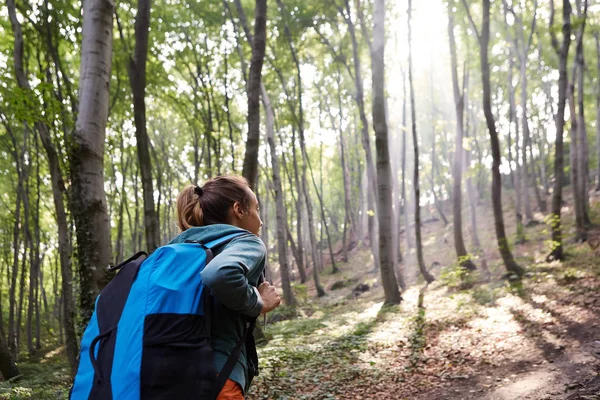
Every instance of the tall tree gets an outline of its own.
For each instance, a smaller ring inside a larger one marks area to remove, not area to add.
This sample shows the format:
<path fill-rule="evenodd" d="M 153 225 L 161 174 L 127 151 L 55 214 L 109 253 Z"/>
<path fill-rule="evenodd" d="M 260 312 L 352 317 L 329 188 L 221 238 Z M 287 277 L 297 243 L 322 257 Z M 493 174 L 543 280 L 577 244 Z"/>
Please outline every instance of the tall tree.
<path fill-rule="evenodd" d="M 463 144 L 465 92 L 465 79 L 461 89 L 458 80 L 458 68 L 454 30 L 453 6 L 449 2 L 448 11 L 448 31 L 450 47 L 451 61 L 451 70 L 455 105 L 456 121 L 455 151 L 454 155 L 453 175 L 453 208 L 454 230 L 454 240 L 455 248 L 460 265 L 464 268 L 471 270 L 477 269 L 475 265 L 468 255 L 464 242 L 462 228 L 462 172 L 464 153 Z M 463 75 L 466 77 L 466 70 Z"/>
<path fill-rule="evenodd" d="M 412 0 L 408 1 L 408 16 L 407 20 L 408 30 L 408 45 L 409 49 L 408 62 L 408 67 L 410 98 L 411 112 L 413 145 L 414 153 L 414 166 L 413 185 L 415 196 L 415 231 L 417 258 L 420 271 L 427 282 L 430 283 L 434 281 L 433 275 L 428 272 L 424 261 L 422 244 L 421 227 L 420 189 L 419 182 L 419 146 L 416 123 L 416 115 L 412 65 Z"/>
<path fill-rule="evenodd" d="M 373 102 L 372 106 L 373 126 L 376 136 L 376 145 L 378 204 L 380 269 L 385 296 L 385 304 L 400 304 L 401 296 L 395 274 L 394 238 L 392 228 L 394 221 L 392 199 L 392 178 L 391 174 L 385 94 L 385 0 L 375 0 L 373 16 L 374 23 L 373 32 L 373 42 L 371 48 L 372 72 Z"/>
<path fill-rule="evenodd" d="M 86 0 L 83 4 L 83 35 L 81 51 L 79 102 L 76 126 L 72 136 L 70 152 L 70 167 L 72 183 L 71 207 L 76 226 L 77 240 L 77 257 L 80 279 L 80 305 L 84 321 L 90 317 L 94 307 L 94 300 L 106 283 L 105 267 L 110 264 L 112 257 L 110 234 L 110 228 L 104 184 L 104 142 L 109 106 L 110 83 L 112 54 L 114 1 L 109 0 Z"/>
<path fill-rule="evenodd" d="M 597 165 L 597 182 L 595 190 L 600 192 L 600 123 L 596 123 L 596 139 Z M 600 31 L 594 33 L 595 42 L 596 46 L 596 51 L 597 73 L 600 77 Z M 600 78 L 598 81 L 596 88 L 596 120 L 600 122 Z"/>
<path fill-rule="evenodd" d="M 147 130 L 146 121 L 146 77 L 151 7 L 151 0 L 139 0 L 135 22 L 135 45 L 132 56 L 130 55 L 127 67 L 133 99 L 134 117 L 138 159 L 142 184 L 146 247 L 151 253 L 160 245 L 159 222 L 159 217 L 156 211 L 154 201 L 154 188 L 152 174 L 152 162 L 150 154 L 150 143 Z"/>
<path fill-rule="evenodd" d="M 502 182 L 499 168 L 501 161 L 500 145 L 496 129 L 494 116 L 492 112 L 491 99 L 490 70 L 488 56 L 488 49 L 490 33 L 490 0 L 483 0 L 483 11 L 481 33 L 479 33 L 471 16 L 466 0 L 462 0 L 473 29 L 478 39 L 480 47 L 480 61 L 483 91 L 483 109 L 490 138 L 492 149 L 492 197 L 495 227 L 498 247 L 507 271 L 521 277 L 524 272 L 514 259 L 505 233 L 504 220 L 502 212 Z"/>
<path fill-rule="evenodd" d="M 565 120 L 564 116 L 565 112 L 568 79 L 567 70 L 568 55 L 571 41 L 571 7 L 570 0 L 563 0 L 563 8 L 562 12 L 563 18 L 562 30 L 563 36 L 560 46 L 556 34 L 553 28 L 555 11 L 554 0 L 550 0 L 550 24 L 549 29 L 551 36 L 552 45 L 559 57 L 558 104 L 558 108 L 555 117 L 556 132 L 554 172 L 555 178 L 552 203 L 552 217 L 550 221 L 552 232 L 552 248 L 548 258 L 550 259 L 561 260 L 564 258 L 564 251 L 562 242 L 561 223 L 562 193 L 562 188 L 564 176 L 564 146 L 563 139 Z"/>
<path fill-rule="evenodd" d="M 258 158 L 260 131 L 260 97 L 261 77 L 266 47 L 266 29 L 267 7 L 266 0 L 256 0 L 254 33 L 252 43 L 252 57 L 249 76 L 247 84 L 248 102 L 248 112 L 247 116 L 248 130 L 242 175 L 246 178 L 252 187 L 256 185 L 258 177 Z"/>
<path fill-rule="evenodd" d="M 404 219 L 404 228 L 407 244 L 407 248 L 414 248 L 414 244 L 412 239 L 412 235 L 410 230 L 409 213 L 409 197 L 407 196 L 406 183 L 406 168 L 407 146 L 407 133 L 408 129 L 407 120 L 407 102 L 408 96 L 407 92 L 406 75 L 404 71 L 402 71 L 403 90 L 402 131 L 402 144 L 401 167 L 402 180 L 401 185 L 402 207 L 402 212 Z"/>
<path fill-rule="evenodd" d="M 589 156 L 587 132 L 585 117 L 584 97 L 585 97 L 584 81 L 585 61 L 583 41 L 587 20 L 588 4 L 588 0 L 583 0 L 583 11 L 582 9 L 581 0 L 576 0 L 577 17 L 581 20 L 580 25 L 578 38 L 577 42 L 575 59 L 579 72 L 577 83 L 578 87 L 577 124 L 577 133 L 580 145 L 578 155 L 579 168 L 581 173 L 581 178 L 579 182 L 579 189 L 581 205 L 580 206 L 582 213 L 584 227 L 590 226 L 591 222 L 589 216 L 589 196 L 588 191 L 589 169 Z"/>
<path fill-rule="evenodd" d="M 347 25 L 350 34 L 352 45 L 352 56 L 354 64 L 354 80 L 356 92 L 355 99 L 357 103 L 359 114 L 361 133 L 361 140 L 366 158 L 367 182 L 367 212 L 369 236 L 369 240 L 375 264 L 374 271 L 378 268 L 380 261 L 379 248 L 377 244 L 377 236 L 376 215 L 377 213 L 374 194 L 376 190 L 377 177 L 373 160 L 369 135 L 368 123 L 365 110 L 363 81 L 360 55 L 358 41 L 357 41 L 355 25 L 352 19 L 349 0 L 344 0 L 345 4 L 345 10 L 340 8 L 338 11 L 342 14 Z M 368 40 L 366 34 L 364 39 Z M 362 27 L 366 29 L 364 23 Z"/>

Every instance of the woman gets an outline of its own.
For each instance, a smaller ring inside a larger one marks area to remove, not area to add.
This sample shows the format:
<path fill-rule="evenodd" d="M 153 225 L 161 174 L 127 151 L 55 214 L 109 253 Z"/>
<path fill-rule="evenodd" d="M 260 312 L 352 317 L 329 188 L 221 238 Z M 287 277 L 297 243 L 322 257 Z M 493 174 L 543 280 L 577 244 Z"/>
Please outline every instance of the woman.
<path fill-rule="evenodd" d="M 281 300 L 274 286 L 266 282 L 258 286 L 259 280 L 264 271 L 266 256 L 265 246 L 258 236 L 262 223 L 259 214 L 259 205 L 256 197 L 245 179 L 233 176 L 223 176 L 209 180 L 202 187 L 191 185 L 182 191 L 177 200 L 178 226 L 182 232 L 170 243 L 181 243 L 187 241 L 198 241 L 206 243 L 234 232 L 241 228 L 253 234 L 237 237 L 221 249 L 215 249 L 214 259 L 206 266 L 201 275 L 203 281 L 217 301 L 217 310 L 211 324 L 211 344 L 215 354 L 215 371 L 220 371 L 239 340 L 243 337 L 248 317 L 253 317 L 270 312 L 281 304 Z M 242 349 L 242 354 L 216 400 L 243 400 L 250 382 L 246 353 Z"/>

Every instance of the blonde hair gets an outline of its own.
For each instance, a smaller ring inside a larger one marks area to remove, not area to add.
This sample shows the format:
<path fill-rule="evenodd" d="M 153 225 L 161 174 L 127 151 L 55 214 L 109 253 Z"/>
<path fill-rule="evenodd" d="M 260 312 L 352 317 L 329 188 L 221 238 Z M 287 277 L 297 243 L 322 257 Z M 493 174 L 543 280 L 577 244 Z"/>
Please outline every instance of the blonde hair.
<path fill-rule="evenodd" d="M 252 191 L 246 179 L 238 176 L 220 176 L 209 180 L 201 187 L 194 185 L 187 186 L 179 195 L 177 199 L 177 211 L 178 227 L 182 232 L 192 227 L 198 227 L 222 223 L 224 224 L 229 222 L 229 212 L 232 206 L 237 202 L 243 207 L 245 211 L 249 210 Z"/>

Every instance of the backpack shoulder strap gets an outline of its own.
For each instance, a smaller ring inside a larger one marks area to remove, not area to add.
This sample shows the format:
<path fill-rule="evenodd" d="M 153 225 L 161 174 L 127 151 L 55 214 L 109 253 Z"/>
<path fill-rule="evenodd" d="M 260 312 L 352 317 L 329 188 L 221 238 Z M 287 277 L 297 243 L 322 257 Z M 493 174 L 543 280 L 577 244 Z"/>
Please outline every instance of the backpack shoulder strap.
<path fill-rule="evenodd" d="M 215 382 L 213 393 L 213 399 L 216 399 L 223 388 L 226 382 L 229 378 L 241 354 L 242 348 L 247 341 L 248 337 L 253 334 L 252 333 L 256 325 L 256 319 L 253 319 L 249 322 L 247 322 L 247 326 L 243 336 L 240 338 L 231 354 L 229 356 L 225 364 L 222 369 L 219 373 Z"/>
<path fill-rule="evenodd" d="M 245 236 L 250 234 L 248 231 L 240 231 L 227 235 L 206 243 L 202 241 L 196 240 L 186 240 L 185 243 L 196 243 L 202 246 L 206 253 L 206 264 L 210 263 L 214 257 L 213 251 L 212 250 L 217 247 L 227 244 L 237 237 Z"/>

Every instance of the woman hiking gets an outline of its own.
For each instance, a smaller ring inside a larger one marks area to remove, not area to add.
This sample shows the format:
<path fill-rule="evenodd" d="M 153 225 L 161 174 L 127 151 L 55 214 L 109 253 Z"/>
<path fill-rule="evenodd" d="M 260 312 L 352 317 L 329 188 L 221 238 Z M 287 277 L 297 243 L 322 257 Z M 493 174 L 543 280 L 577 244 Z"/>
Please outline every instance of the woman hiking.
<path fill-rule="evenodd" d="M 177 201 L 177 221 L 181 233 L 168 244 L 159 248 L 146 259 L 142 251 L 110 270 L 120 270 L 97 298 L 94 313 L 82 338 L 79 368 L 70 395 L 70 400 L 181 400 L 242 400 L 258 370 L 258 361 L 252 331 L 259 315 L 268 313 L 280 305 L 281 299 L 274 286 L 263 280 L 267 248 L 258 236 L 262 223 L 257 199 L 244 178 L 233 176 L 223 176 L 208 180 L 203 186 L 189 185 L 179 195 Z"/>
<path fill-rule="evenodd" d="M 267 282 L 257 285 L 265 267 L 266 253 L 265 246 L 258 236 L 262 225 L 257 198 L 244 178 L 233 176 L 224 176 L 209 180 L 201 187 L 190 185 L 180 193 L 177 202 L 178 225 L 182 233 L 170 243 L 179 243 L 190 239 L 207 242 L 217 237 L 227 235 L 230 231 L 240 228 L 254 234 L 233 239 L 207 266 L 201 274 L 204 283 L 210 288 L 213 295 L 222 305 L 212 323 L 211 344 L 215 353 L 215 368 L 219 372 L 223 367 L 234 346 L 244 333 L 246 316 L 253 317 L 270 312 L 281 304 L 281 299 L 275 288 Z M 248 378 L 248 367 L 243 353 L 238 361 L 217 400 L 243 400 L 249 385 Z"/>

